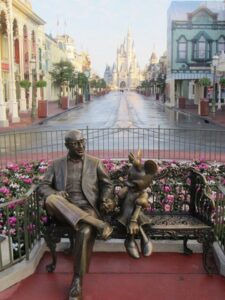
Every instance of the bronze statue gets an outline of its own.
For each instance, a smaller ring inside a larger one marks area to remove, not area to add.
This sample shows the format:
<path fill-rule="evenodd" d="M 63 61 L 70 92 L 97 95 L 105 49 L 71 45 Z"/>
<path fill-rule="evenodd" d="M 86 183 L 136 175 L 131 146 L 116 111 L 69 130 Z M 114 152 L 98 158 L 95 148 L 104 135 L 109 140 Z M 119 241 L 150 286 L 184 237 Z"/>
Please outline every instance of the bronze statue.
<path fill-rule="evenodd" d="M 112 191 L 112 186 L 105 168 L 100 160 L 85 153 L 85 140 L 82 134 L 79 130 L 75 130 L 68 133 L 65 137 L 65 145 L 68 150 L 67 156 L 55 160 L 48 169 L 39 189 L 39 193 L 45 198 L 45 208 L 49 214 L 60 221 L 64 221 L 72 226 L 76 232 L 76 236 L 74 253 L 75 257 L 74 274 L 69 294 L 69 300 L 81 299 L 82 283 L 83 276 L 88 270 L 91 255 L 97 232 L 100 233 L 101 237 L 105 240 L 109 238 L 113 229 L 109 224 L 101 220 L 99 210 L 100 202 L 107 202 L 107 199 L 111 197 Z"/>
<path fill-rule="evenodd" d="M 136 159 L 132 153 L 129 154 L 129 160 L 132 164 L 128 172 L 128 179 L 125 183 L 126 186 L 119 191 L 118 196 L 119 199 L 113 203 L 111 198 L 108 203 L 104 203 L 104 205 L 106 212 L 115 211 L 116 205 L 120 205 L 120 213 L 117 219 L 121 223 L 126 227 L 127 231 L 127 237 L 125 240 L 125 247 L 127 252 L 131 257 L 136 258 L 140 257 L 138 246 L 135 240 L 135 235 L 140 232 L 141 251 L 144 256 L 149 256 L 152 252 L 152 244 L 141 226 L 150 222 L 150 218 L 143 213 L 143 209 L 148 206 L 148 194 L 146 190 L 150 185 L 152 181 L 153 176 L 157 173 L 158 169 L 157 165 L 154 161 L 150 160 L 145 161 L 143 165 L 141 161 L 142 157 L 141 152 L 139 149 Z"/>

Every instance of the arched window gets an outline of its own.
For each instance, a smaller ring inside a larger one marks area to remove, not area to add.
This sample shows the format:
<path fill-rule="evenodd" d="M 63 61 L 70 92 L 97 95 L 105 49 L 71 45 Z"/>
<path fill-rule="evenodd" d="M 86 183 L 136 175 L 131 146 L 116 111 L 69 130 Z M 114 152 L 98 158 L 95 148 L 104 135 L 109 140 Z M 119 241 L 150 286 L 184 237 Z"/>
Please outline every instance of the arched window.
<path fill-rule="evenodd" d="M 217 43 L 217 47 L 218 53 L 220 53 L 225 52 L 225 39 L 222 35 L 218 40 Z"/>
<path fill-rule="evenodd" d="M 193 45 L 194 49 L 193 54 L 193 58 L 197 60 L 209 60 L 210 58 L 210 44 L 208 40 L 206 39 L 204 35 L 201 35 L 199 39 L 195 41 L 194 41 Z"/>
<path fill-rule="evenodd" d="M 187 56 L 187 41 L 183 35 L 178 41 L 178 60 L 186 60 Z"/>

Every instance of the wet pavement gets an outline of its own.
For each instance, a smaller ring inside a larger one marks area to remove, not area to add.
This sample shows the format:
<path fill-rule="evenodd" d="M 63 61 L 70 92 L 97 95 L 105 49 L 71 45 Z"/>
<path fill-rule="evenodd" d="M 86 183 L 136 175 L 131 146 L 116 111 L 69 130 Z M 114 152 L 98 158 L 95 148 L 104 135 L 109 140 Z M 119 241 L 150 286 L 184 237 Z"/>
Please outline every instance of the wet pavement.
<path fill-rule="evenodd" d="M 180 111 L 182 110 L 168 108 L 160 101 L 156 101 L 154 97 L 146 97 L 133 92 L 111 92 L 111 93 L 84 104 L 75 110 L 71 110 L 44 122 L 42 126 L 37 125 L 34 127 L 41 127 L 47 129 L 62 129 L 69 130 L 74 128 L 78 128 L 82 129 L 87 127 L 92 128 L 145 128 L 160 127 L 165 128 L 216 129 L 218 130 L 224 128 L 196 115 L 193 111 L 190 113 L 186 110 Z"/>
<path fill-rule="evenodd" d="M 20 115 L 21 121 L 18 123 L 10 123 L 8 128 L 0 128 L 0 132 L 16 130 L 23 131 L 21 130 L 29 131 L 33 130 L 60 129 L 86 128 L 87 126 L 90 128 L 150 128 L 154 127 L 169 128 L 212 129 L 225 129 L 225 109 L 216 112 L 216 115 L 210 115 L 206 117 L 201 117 L 198 115 L 197 106 L 188 106 L 184 109 L 172 108 L 168 108 L 160 101 L 156 101 L 154 96 L 150 97 L 146 97 L 133 92 L 112 92 L 108 94 L 100 97 L 92 97 L 92 101 L 74 106 L 74 100 L 70 104 L 70 109 L 64 110 L 58 106 L 57 102 L 52 102 L 48 103 L 48 118 L 36 118 L 32 120 L 29 112 Z"/>

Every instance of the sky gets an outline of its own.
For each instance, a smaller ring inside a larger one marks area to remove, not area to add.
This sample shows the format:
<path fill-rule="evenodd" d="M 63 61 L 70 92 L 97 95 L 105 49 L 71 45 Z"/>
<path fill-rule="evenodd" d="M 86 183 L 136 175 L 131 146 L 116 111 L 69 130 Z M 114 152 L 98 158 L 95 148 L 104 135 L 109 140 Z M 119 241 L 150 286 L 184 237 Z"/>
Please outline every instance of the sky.
<path fill-rule="evenodd" d="M 166 46 L 167 10 L 172 0 L 31 0 L 33 11 L 46 22 L 45 29 L 45 33 L 50 34 L 54 37 L 58 34 L 68 34 L 75 40 L 75 46 L 77 51 L 87 51 L 90 56 L 93 70 L 103 77 L 106 64 L 112 66 L 116 59 L 116 51 L 123 41 L 129 29 L 133 38 L 138 62 L 142 69 L 148 64 L 150 56 L 153 51 L 160 57 L 165 52 Z"/>

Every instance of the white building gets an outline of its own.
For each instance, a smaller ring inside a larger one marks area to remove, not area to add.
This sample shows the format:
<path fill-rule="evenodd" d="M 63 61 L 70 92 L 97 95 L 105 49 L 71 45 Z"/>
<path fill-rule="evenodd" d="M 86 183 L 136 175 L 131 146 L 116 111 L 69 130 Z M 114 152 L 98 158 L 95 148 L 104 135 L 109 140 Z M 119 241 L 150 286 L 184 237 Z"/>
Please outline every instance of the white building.
<path fill-rule="evenodd" d="M 107 65 L 104 78 L 107 83 L 111 85 L 112 88 L 117 89 L 135 89 L 139 85 L 142 78 L 141 72 L 137 62 L 134 45 L 134 41 L 132 39 L 129 31 L 124 41 L 118 49 L 117 52 L 116 62 L 111 69 Z M 108 81 L 111 77 L 111 82 Z"/>
<path fill-rule="evenodd" d="M 30 1 L 26 0 L 1 0 L 0 3 L 0 126 L 5 127 L 9 125 L 8 117 L 10 117 L 13 122 L 17 122 L 20 120 L 19 115 L 19 111 L 25 111 L 30 110 L 32 105 L 31 92 L 25 94 L 25 89 L 21 89 L 19 84 L 21 80 L 28 79 L 26 80 L 32 81 L 35 75 L 37 80 L 42 79 L 43 75 L 42 65 L 43 53 L 43 40 L 44 38 L 43 27 L 45 23 L 42 19 L 33 12 Z"/>

